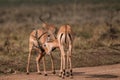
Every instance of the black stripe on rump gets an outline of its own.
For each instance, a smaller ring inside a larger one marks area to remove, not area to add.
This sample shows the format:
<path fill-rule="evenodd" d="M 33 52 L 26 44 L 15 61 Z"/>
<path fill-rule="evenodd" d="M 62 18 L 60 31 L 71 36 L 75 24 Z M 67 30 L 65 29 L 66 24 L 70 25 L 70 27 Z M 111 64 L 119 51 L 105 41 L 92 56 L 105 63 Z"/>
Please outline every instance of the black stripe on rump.
<path fill-rule="evenodd" d="M 67 33 L 65 33 L 65 43 L 67 43 Z"/>
<path fill-rule="evenodd" d="M 72 37 L 70 33 L 68 33 L 69 36 L 71 41 L 72 41 Z"/>
<path fill-rule="evenodd" d="M 63 32 L 60 37 L 60 41 L 61 43 L 61 39 L 63 35 Z"/>
<path fill-rule="evenodd" d="M 67 25 L 65 25 L 65 43 L 67 43 Z"/>

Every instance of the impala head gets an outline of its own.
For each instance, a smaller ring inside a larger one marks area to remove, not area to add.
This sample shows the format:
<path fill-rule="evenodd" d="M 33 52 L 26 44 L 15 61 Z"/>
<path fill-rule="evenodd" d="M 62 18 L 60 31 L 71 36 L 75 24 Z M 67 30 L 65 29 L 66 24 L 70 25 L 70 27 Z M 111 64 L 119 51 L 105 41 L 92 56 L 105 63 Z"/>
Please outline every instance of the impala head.
<path fill-rule="evenodd" d="M 52 40 L 50 40 L 51 35 L 50 37 L 49 35 L 46 39 L 45 43 L 43 45 L 44 49 L 46 53 L 46 54 L 50 55 L 50 54 L 57 46 L 56 45 L 57 41 L 56 40 L 58 39 Z"/>
<path fill-rule="evenodd" d="M 52 49 L 49 44 L 45 43 L 46 44 L 43 44 L 44 49 L 46 53 L 46 54 L 50 55 L 52 50 Z"/>
<path fill-rule="evenodd" d="M 51 40 L 49 41 L 50 36 L 48 36 L 44 44 L 43 44 L 46 54 L 51 54 L 51 52 L 55 50 L 57 48 L 59 48 L 59 44 L 57 39 Z"/>
<path fill-rule="evenodd" d="M 53 24 L 49 24 L 42 19 L 42 16 L 40 16 L 39 19 L 42 23 L 42 25 L 43 31 L 47 33 L 47 36 L 44 38 L 45 42 L 40 44 L 44 49 L 46 53 L 50 54 L 50 53 L 52 49 L 51 45 L 49 45 L 49 42 L 55 40 L 56 38 L 55 34 L 56 30 L 56 28 Z M 42 35 L 38 37 L 35 39 L 39 41 L 39 44 L 41 42 L 40 39 Z M 36 36 L 38 36 L 38 33 L 36 31 Z M 44 33 L 43 32 L 43 34 L 44 34 Z"/>
<path fill-rule="evenodd" d="M 52 31 L 54 28 L 50 26 L 49 27 L 48 31 L 45 31 L 45 33 L 42 33 L 41 36 L 38 37 L 38 32 L 36 31 L 35 37 L 36 39 L 40 44 L 43 48 L 45 50 L 46 54 L 50 54 L 52 50 L 53 50 L 56 45 L 57 44 L 53 44 L 56 42 L 56 38 L 54 34 L 56 34 Z M 41 37 L 45 34 L 47 34 L 45 38 L 45 42 L 44 43 L 40 43 Z"/>

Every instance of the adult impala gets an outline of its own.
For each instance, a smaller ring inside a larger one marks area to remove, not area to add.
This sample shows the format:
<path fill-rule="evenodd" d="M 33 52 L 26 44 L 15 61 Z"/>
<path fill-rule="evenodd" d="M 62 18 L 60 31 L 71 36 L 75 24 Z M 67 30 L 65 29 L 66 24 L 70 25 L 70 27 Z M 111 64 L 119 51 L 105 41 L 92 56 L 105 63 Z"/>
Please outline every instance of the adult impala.
<path fill-rule="evenodd" d="M 44 45 L 44 47 L 46 47 L 47 54 L 51 54 L 52 49 L 57 48 L 59 48 L 61 52 L 61 60 L 60 75 L 63 79 L 66 73 L 66 76 L 70 76 L 68 75 L 72 76 L 73 75 L 72 72 L 72 67 L 71 58 L 72 54 L 73 42 L 73 35 L 72 30 L 70 26 L 71 25 L 64 25 L 62 26 L 61 26 L 59 30 L 57 35 L 57 39 L 55 39 L 52 41 L 46 41 Z M 67 52 L 65 52 L 65 49 L 67 49 Z"/>
<path fill-rule="evenodd" d="M 37 69 L 37 73 L 41 74 L 40 69 L 40 64 L 39 64 L 42 58 L 43 58 L 43 66 L 45 77 L 47 75 L 46 71 L 45 62 L 45 57 L 44 57 L 46 53 L 45 52 L 46 49 L 43 48 L 46 48 L 42 45 L 46 42 L 46 38 L 47 40 L 49 35 L 51 39 L 55 37 L 54 36 L 50 36 L 52 33 L 53 35 L 56 29 L 54 25 L 48 24 L 41 19 L 39 19 L 43 22 L 43 26 L 41 26 L 45 29 L 41 29 L 33 30 L 30 35 L 29 40 L 29 49 L 28 62 L 27 67 L 26 71 L 27 69 L 27 74 L 29 74 L 30 61 L 31 53 L 32 55 L 32 50 L 34 50 L 34 52 L 38 53 L 38 56 L 36 58 Z M 55 72 L 53 58 L 52 54 L 49 55 L 51 56 L 52 68 L 53 74 L 55 74 Z"/>

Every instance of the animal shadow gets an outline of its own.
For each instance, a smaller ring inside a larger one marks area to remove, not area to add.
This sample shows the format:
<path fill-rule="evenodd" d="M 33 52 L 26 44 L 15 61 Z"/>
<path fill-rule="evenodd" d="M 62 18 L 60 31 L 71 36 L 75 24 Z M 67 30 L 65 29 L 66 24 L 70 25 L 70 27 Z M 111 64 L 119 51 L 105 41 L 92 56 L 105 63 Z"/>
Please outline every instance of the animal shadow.
<path fill-rule="evenodd" d="M 120 76 L 108 74 L 90 74 L 92 75 L 87 75 L 89 76 L 85 78 L 118 78 Z"/>
<path fill-rule="evenodd" d="M 81 76 L 85 74 L 85 72 L 73 72 L 73 75 L 76 76 Z"/>

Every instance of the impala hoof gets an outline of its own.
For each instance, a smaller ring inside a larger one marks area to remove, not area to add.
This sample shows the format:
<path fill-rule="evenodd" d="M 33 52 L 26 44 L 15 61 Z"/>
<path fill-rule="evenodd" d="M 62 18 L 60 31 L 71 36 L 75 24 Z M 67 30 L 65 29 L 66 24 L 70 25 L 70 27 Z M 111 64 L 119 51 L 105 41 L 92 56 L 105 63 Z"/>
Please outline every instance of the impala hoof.
<path fill-rule="evenodd" d="M 63 79 L 66 77 L 62 76 L 62 80 Z"/>
<path fill-rule="evenodd" d="M 29 75 L 29 72 L 25 73 L 28 75 Z"/>
<path fill-rule="evenodd" d="M 39 75 L 43 74 L 41 72 L 37 72 L 38 76 Z"/>
<path fill-rule="evenodd" d="M 47 76 L 47 74 L 43 75 L 46 76 Z"/>
<path fill-rule="evenodd" d="M 69 72 L 66 72 L 66 77 L 69 77 Z"/>
<path fill-rule="evenodd" d="M 59 77 L 62 77 L 62 72 L 60 72 L 59 75 Z"/>
<path fill-rule="evenodd" d="M 73 79 L 73 76 L 70 76 L 70 79 Z"/>
<path fill-rule="evenodd" d="M 51 73 L 56 74 L 56 72 L 54 71 Z"/>
<path fill-rule="evenodd" d="M 57 76 L 62 77 L 60 74 Z"/>

